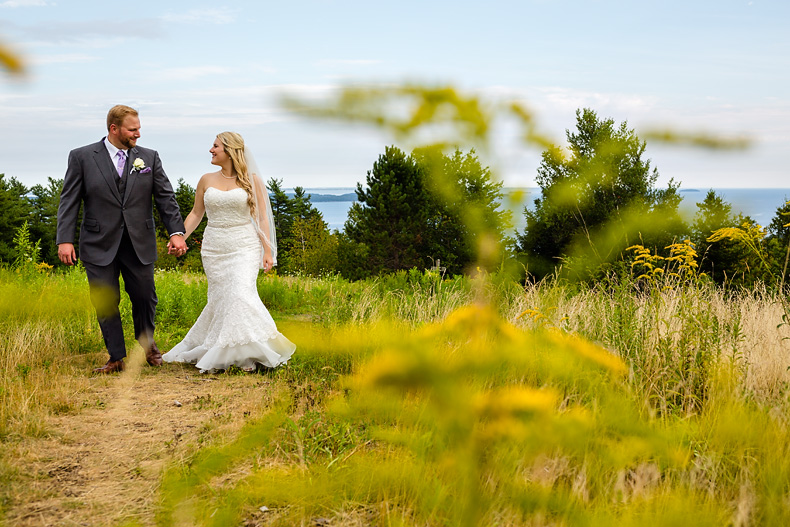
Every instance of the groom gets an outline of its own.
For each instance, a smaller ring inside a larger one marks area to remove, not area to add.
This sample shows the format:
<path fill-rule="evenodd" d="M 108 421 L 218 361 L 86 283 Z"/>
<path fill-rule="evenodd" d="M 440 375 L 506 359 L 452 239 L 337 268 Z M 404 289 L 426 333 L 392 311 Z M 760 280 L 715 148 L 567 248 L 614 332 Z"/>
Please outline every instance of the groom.
<path fill-rule="evenodd" d="M 162 365 L 161 355 L 153 339 L 155 310 L 157 302 L 154 281 L 154 264 L 157 254 L 152 198 L 170 236 L 171 253 L 179 255 L 185 254 L 184 226 L 172 188 L 156 151 L 136 146 L 140 133 L 140 122 L 137 111 L 127 106 L 117 105 L 110 109 L 107 118 L 107 135 L 101 141 L 70 151 L 58 212 L 57 239 L 59 259 L 65 264 L 74 265 L 77 259 L 74 243 L 78 212 L 82 203 L 83 214 L 79 238 L 79 257 L 86 269 L 91 298 L 109 355 L 108 363 L 93 372 L 104 374 L 123 371 L 126 351 L 119 308 L 120 298 L 119 275 L 123 277 L 125 289 L 131 300 L 135 337 L 145 351 L 148 364 L 154 366 Z"/>

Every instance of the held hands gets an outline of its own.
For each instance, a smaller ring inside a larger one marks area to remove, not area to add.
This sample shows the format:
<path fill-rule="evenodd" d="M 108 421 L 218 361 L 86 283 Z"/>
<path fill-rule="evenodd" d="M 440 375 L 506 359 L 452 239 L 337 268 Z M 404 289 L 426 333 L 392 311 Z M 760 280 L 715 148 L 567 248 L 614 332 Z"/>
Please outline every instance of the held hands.
<path fill-rule="evenodd" d="M 187 246 L 183 235 L 176 234 L 170 237 L 167 245 L 168 253 L 169 254 L 177 256 L 181 256 L 185 254 L 187 250 Z"/>

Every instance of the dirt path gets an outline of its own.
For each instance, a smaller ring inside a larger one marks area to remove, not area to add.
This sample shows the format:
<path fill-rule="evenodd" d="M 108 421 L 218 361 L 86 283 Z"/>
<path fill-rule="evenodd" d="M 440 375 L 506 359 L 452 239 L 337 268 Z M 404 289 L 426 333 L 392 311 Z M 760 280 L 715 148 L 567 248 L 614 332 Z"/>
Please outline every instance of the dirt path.
<path fill-rule="evenodd" d="M 12 446 L 8 458 L 18 472 L 17 480 L 22 482 L 7 516 L 8 526 L 90 526 L 153 525 L 162 470 L 172 462 L 177 461 L 195 451 L 198 446 L 239 429 L 250 415 L 255 416 L 265 407 L 271 393 L 272 379 L 261 375 L 202 375 L 191 366 L 167 365 L 160 369 L 152 369 L 145 364 L 142 351 L 138 350 L 127 359 L 127 369 L 121 374 L 95 378 L 94 388 L 86 398 L 86 408 L 74 415 L 54 417 L 45 425 L 52 433 L 43 438 L 28 438 Z"/>

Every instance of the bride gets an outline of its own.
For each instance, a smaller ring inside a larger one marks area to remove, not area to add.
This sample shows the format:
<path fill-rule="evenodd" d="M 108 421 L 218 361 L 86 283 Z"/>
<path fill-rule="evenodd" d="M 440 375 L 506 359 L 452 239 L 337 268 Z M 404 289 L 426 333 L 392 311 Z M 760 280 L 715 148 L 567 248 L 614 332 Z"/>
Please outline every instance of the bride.
<path fill-rule="evenodd" d="M 288 361 L 296 346 L 278 331 L 274 321 L 258 296 L 256 284 L 259 268 L 268 271 L 276 264 L 276 236 L 269 198 L 256 166 L 240 134 L 224 131 L 217 136 L 210 151 L 212 164 L 220 167 L 219 171 L 203 175 L 197 186 L 193 208 L 185 220 L 186 238 L 192 233 L 202 220 L 204 213 L 209 216 L 201 247 L 201 255 L 208 282 L 208 296 L 206 306 L 184 339 L 163 356 L 163 361 L 192 363 L 203 372 L 223 371 L 234 365 L 253 372 L 258 364 L 271 369 Z"/>

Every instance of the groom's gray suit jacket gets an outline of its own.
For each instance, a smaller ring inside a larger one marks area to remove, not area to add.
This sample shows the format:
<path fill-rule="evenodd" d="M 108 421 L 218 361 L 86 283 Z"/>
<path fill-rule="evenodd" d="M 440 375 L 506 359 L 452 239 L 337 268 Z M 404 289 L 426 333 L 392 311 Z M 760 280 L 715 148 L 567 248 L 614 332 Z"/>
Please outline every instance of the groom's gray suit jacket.
<path fill-rule="evenodd" d="M 70 154 L 58 211 L 57 243 L 74 243 L 77 219 L 80 203 L 84 204 L 79 239 L 79 258 L 85 262 L 103 266 L 109 265 L 116 255 L 125 227 L 140 263 L 151 264 L 157 259 L 155 228 L 152 203 L 156 204 L 168 233 L 185 231 L 183 222 L 172 188 L 156 151 L 138 146 L 129 150 L 124 172 L 125 190 L 122 197 L 118 187 L 118 174 L 103 140 L 96 143 L 72 150 Z M 150 170 L 135 170 L 132 165 L 139 157 Z"/>

